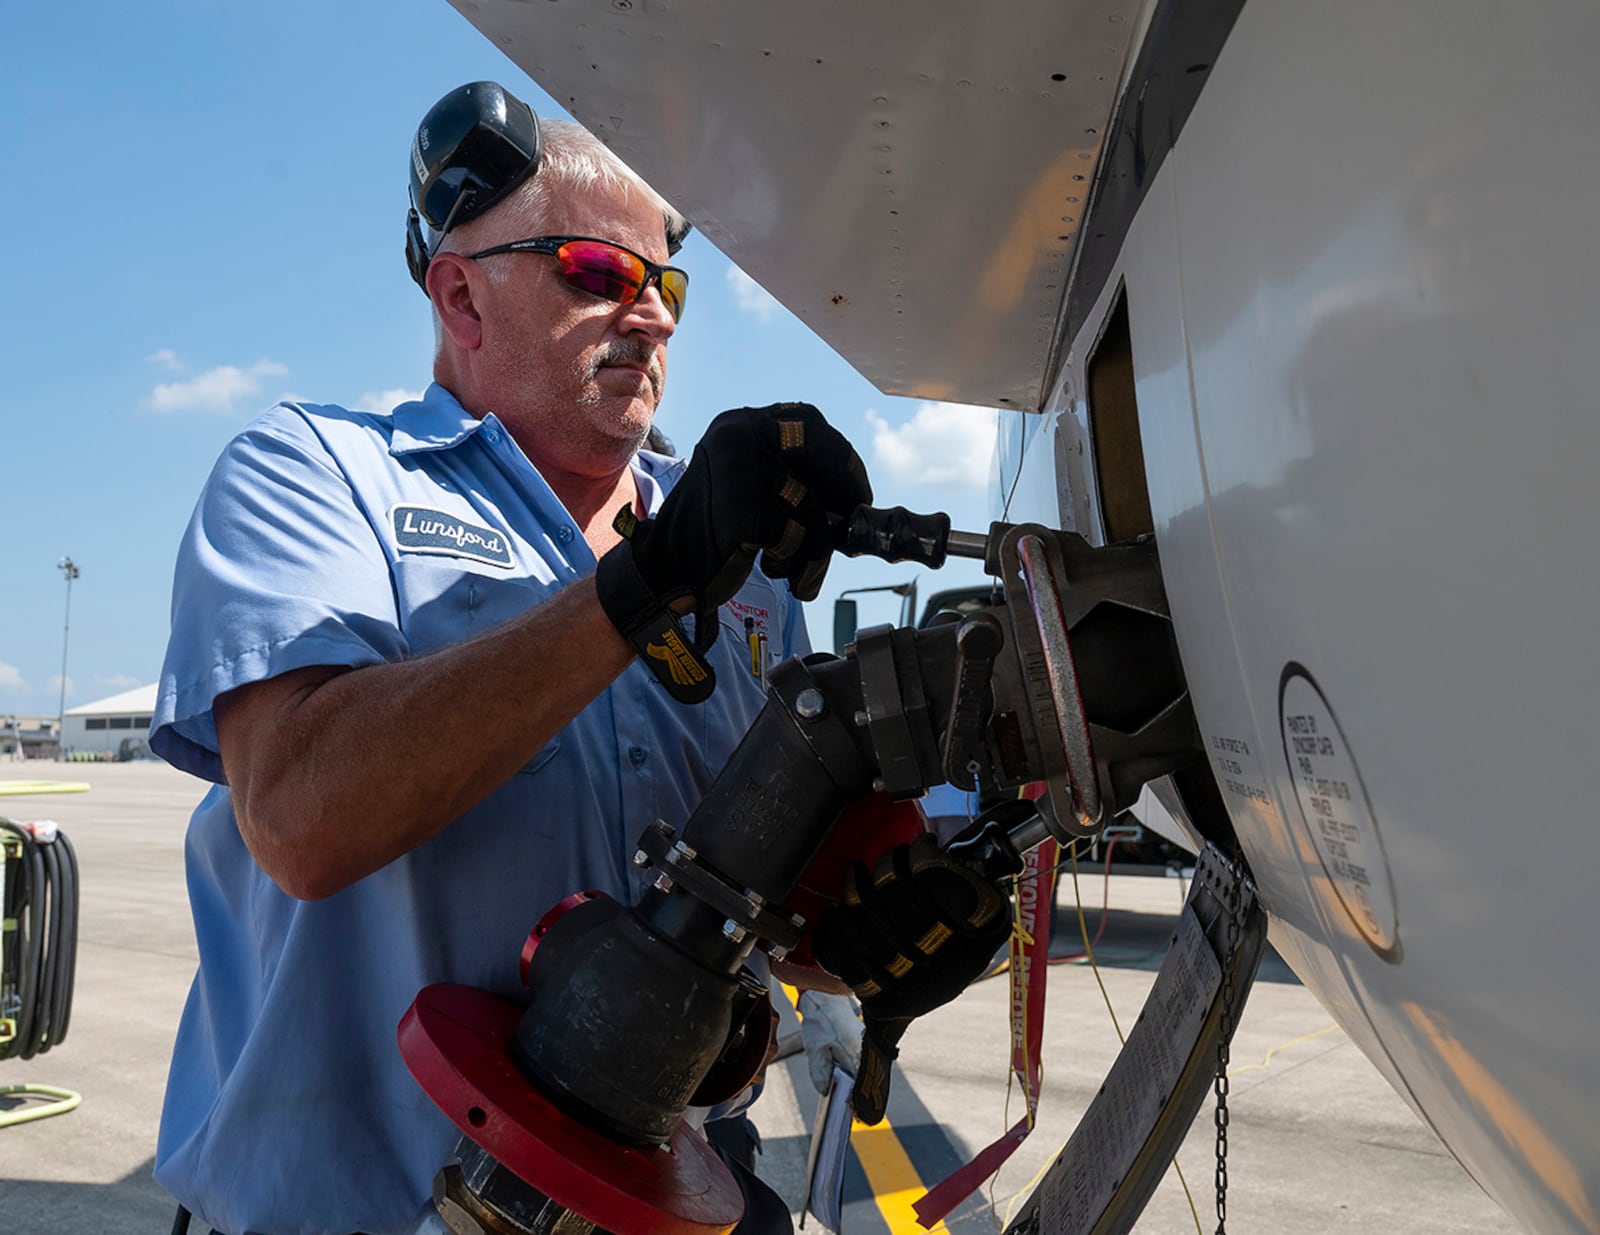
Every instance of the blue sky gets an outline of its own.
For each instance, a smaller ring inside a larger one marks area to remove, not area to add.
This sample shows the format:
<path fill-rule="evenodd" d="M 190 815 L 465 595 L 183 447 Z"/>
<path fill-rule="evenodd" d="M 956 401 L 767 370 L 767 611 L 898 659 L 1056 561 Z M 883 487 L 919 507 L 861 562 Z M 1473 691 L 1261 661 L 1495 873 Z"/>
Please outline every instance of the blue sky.
<path fill-rule="evenodd" d="M 83 572 L 73 586 L 66 706 L 156 680 L 165 644 L 173 553 L 211 463 L 229 436 L 281 396 L 373 407 L 393 392 L 420 391 L 429 379 L 432 343 L 426 301 L 407 278 L 402 255 L 407 146 L 421 113 L 452 86 L 481 77 L 500 80 L 545 115 L 560 109 L 442 0 L 293 0 L 253 6 L 177 0 L 142 6 L 96 0 L 84 5 L 26 5 L 8 14 L 8 65 L 0 80 L 0 113 L 9 119 L 5 183 L 9 240 L 0 278 L 0 360 L 7 383 L 0 438 L 8 517 L 0 548 L 0 712 L 54 714 L 58 702 L 66 583 L 56 561 L 68 554 Z M 870 467 L 879 504 L 949 510 L 958 528 L 986 527 L 993 413 L 883 396 L 696 234 L 679 257 L 692 276 L 687 314 L 674 342 L 660 424 L 684 451 L 720 409 L 787 399 L 815 402 L 854 442 Z M 830 646 L 832 597 L 842 588 L 903 582 L 919 572 L 869 561 L 837 561 L 808 616 L 816 645 Z M 921 572 L 922 592 L 980 579 L 976 565 L 959 561 L 936 576 Z M 863 599 L 863 622 L 892 620 L 897 601 Z"/>

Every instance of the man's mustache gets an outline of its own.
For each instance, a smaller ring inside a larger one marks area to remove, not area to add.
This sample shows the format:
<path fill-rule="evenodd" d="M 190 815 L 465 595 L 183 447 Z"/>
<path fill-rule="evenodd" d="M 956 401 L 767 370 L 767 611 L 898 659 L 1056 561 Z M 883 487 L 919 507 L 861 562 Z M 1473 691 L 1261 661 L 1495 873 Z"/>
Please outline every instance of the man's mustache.
<path fill-rule="evenodd" d="M 602 368 L 614 366 L 630 366 L 643 367 L 652 386 L 658 395 L 663 385 L 664 377 L 658 350 L 655 345 L 641 340 L 611 341 L 601 344 L 592 355 L 589 364 L 589 378 L 595 377 Z"/>

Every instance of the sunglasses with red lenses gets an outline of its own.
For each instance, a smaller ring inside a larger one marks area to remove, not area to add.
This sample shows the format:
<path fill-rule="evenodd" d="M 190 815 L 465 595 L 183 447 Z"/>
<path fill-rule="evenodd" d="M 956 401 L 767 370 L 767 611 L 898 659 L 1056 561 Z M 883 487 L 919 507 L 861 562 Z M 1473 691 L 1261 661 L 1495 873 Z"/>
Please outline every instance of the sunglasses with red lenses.
<path fill-rule="evenodd" d="M 502 253 L 534 253 L 555 256 L 564 282 L 578 290 L 623 305 L 632 304 L 653 284 L 658 287 L 663 301 L 675 322 L 681 320 L 686 296 L 688 277 L 686 272 L 675 267 L 659 265 L 620 245 L 596 238 L 575 236 L 548 236 L 519 240 L 491 247 L 466 256 L 473 260 Z"/>

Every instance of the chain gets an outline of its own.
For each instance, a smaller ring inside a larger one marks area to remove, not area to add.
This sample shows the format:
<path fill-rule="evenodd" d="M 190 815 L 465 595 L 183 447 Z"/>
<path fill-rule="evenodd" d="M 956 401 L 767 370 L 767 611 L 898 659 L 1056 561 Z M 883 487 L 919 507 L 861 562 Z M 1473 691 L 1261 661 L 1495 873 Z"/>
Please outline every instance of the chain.
<path fill-rule="evenodd" d="M 1228 1172 L 1227 1164 L 1229 1113 L 1228 1109 L 1230 1046 L 1235 1008 L 1234 970 L 1241 928 L 1240 913 L 1242 874 L 1242 854 L 1236 847 L 1229 894 L 1226 907 L 1227 919 L 1225 956 L 1223 970 L 1221 1011 L 1215 1080 L 1216 1169 L 1215 1180 L 1217 1222 L 1216 1235 L 1226 1235 Z"/>

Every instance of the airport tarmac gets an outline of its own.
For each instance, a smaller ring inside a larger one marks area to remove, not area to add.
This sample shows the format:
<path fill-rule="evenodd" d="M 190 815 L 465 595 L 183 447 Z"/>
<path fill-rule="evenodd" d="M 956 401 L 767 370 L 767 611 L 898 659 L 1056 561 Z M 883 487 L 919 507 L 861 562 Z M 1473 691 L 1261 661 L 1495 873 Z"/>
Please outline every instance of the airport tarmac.
<path fill-rule="evenodd" d="M 0 1235 L 163 1235 L 172 1227 L 173 1203 L 150 1177 L 163 1084 L 175 1031 L 196 960 L 181 863 L 184 825 L 205 786 L 160 764 L 0 764 L 0 780 L 53 779 L 89 782 L 86 794 L 0 799 L 0 817 L 57 819 L 80 854 L 83 893 L 76 991 L 69 1034 L 59 1047 L 29 1061 L 0 1061 L 0 1087 L 32 1082 L 81 1092 L 82 1106 L 66 1114 L 0 1129 Z M 1228 1229 L 1277 1235 L 1330 1232 L 1495 1233 L 1516 1231 L 1277 958 L 1268 953 L 1234 1040 L 1229 1160 Z M 844 1230 L 851 1235 L 915 1232 L 909 1206 L 924 1190 L 996 1137 L 1021 1115 L 1021 1094 L 1006 1095 L 1009 991 L 1004 977 L 979 982 L 954 1003 L 917 1023 L 904 1042 L 885 1127 L 855 1131 L 845 1177 Z M 959 1205 L 946 1225 L 959 1235 L 997 1232 L 1065 1141 L 1116 1053 L 1117 1039 L 1092 971 L 1065 963 L 1049 970 L 1043 1090 L 1036 1129 L 990 1186 Z M 760 1171 L 797 1208 L 816 1101 L 802 1055 L 774 1064 L 755 1114 L 765 1142 Z M 1117 874 L 1109 879 L 1109 913 L 1098 956 L 1131 958 L 1152 952 L 1170 930 L 1185 890 L 1180 880 Z M 1169 1170 L 1135 1230 L 1143 1235 L 1215 1230 L 1213 1116 L 1208 1102 L 1178 1157 L 1198 1214 L 1195 1219 L 1175 1173 Z M 1136 1017 L 1159 963 L 1153 959 L 1100 965 L 1107 993 L 1125 1029 Z M 1072 880 L 1059 886 L 1058 949 L 1077 951 Z M 1103 877 L 1084 866 L 1078 876 L 1091 935 L 1098 929 Z M 0 1113 L 18 1108 L 18 1100 L 0 1096 Z"/>

